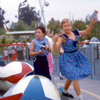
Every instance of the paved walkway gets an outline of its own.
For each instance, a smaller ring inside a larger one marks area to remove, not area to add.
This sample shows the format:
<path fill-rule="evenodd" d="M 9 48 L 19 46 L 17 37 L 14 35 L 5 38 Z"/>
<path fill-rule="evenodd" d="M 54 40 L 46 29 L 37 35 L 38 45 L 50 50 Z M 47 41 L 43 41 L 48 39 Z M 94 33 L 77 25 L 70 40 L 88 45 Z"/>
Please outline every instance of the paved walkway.
<path fill-rule="evenodd" d="M 93 75 L 93 78 L 96 79 L 98 80 L 93 80 L 89 79 L 92 77 L 88 78 L 86 78 L 82 80 L 79 80 L 81 91 L 84 98 L 84 100 L 100 100 L 100 59 L 95 60 L 95 64 L 94 62 L 95 67 L 93 67 L 94 71 L 93 74 L 95 72 L 96 75 Z M 66 79 L 65 78 L 62 80 L 60 80 L 58 74 L 59 71 L 58 68 L 59 70 L 58 65 L 59 67 L 58 63 L 59 59 L 58 61 L 58 57 L 55 57 L 54 72 L 53 74 L 54 80 L 58 89 L 59 89 L 61 96 L 61 100 L 78 100 L 77 97 L 77 96 L 73 88 L 72 83 L 68 91 L 72 94 L 74 94 L 72 95 L 76 98 L 72 99 L 68 98 L 63 96 L 61 93 L 62 89 L 63 91 L 64 84 Z"/>
<path fill-rule="evenodd" d="M 80 85 L 82 94 L 84 98 L 84 100 L 100 100 L 100 81 L 88 79 L 81 79 L 83 80 L 79 80 Z M 63 89 L 64 84 L 66 79 L 64 78 L 63 80 L 59 79 L 60 78 L 56 75 L 53 75 L 55 83 L 56 83 L 56 85 L 60 92 L 61 96 L 61 100 L 78 100 L 77 97 L 77 96 L 73 88 L 72 83 L 68 91 L 72 94 L 74 94 L 72 95 L 76 98 L 72 99 L 68 98 L 62 95 L 61 92 Z"/>
<path fill-rule="evenodd" d="M 90 61 L 93 73 L 92 75 L 87 78 L 80 80 L 79 80 L 82 96 L 83 94 L 84 100 L 100 100 L 100 57 L 99 59 L 91 60 Z M 65 78 L 62 80 L 60 80 L 58 76 L 59 70 L 59 66 L 58 68 L 59 64 L 58 62 L 59 60 L 58 56 L 55 56 L 54 59 L 54 63 L 53 76 L 58 89 L 59 89 L 60 93 L 61 94 L 62 89 L 63 91 L 64 84 L 66 80 Z M 72 83 L 68 91 L 76 98 L 72 99 L 68 98 L 61 95 L 61 97 L 61 100 L 78 100 L 77 97 L 77 96 L 73 88 Z M 89 57 L 90 59 L 90 56 Z"/>

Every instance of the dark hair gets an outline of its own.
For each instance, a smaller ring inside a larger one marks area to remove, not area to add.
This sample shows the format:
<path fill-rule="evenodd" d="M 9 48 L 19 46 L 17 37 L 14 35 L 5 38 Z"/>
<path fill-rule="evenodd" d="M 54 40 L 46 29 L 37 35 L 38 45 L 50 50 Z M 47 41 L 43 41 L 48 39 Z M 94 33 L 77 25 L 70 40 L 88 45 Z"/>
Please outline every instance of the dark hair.
<path fill-rule="evenodd" d="M 25 41 L 22 42 L 25 43 Z"/>
<path fill-rule="evenodd" d="M 31 39 L 27 39 L 27 43 L 29 40 Z"/>
<path fill-rule="evenodd" d="M 89 40 L 92 38 L 88 37 L 88 41 Z"/>
<path fill-rule="evenodd" d="M 14 39 L 13 42 L 16 42 Z"/>
<path fill-rule="evenodd" d="M 46 32 L 45 27 L 41 26 L 36 27 L 36 30 L 39 29 L 41 30 L 44 35 L 46 35 Z"/>

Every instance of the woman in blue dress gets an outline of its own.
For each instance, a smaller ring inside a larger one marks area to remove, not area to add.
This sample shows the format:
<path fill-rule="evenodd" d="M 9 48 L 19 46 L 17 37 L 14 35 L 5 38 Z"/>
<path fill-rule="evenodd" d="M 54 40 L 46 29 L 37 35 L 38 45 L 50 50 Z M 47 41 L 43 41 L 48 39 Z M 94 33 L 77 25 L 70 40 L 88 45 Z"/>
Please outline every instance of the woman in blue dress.
<path fill-rule="evenodd" d="M 90 75 L 91 73 L 91 69 L 90 64 L 88 60 L 85 56 L 81 51 L 77 50 L 77 44 L 78 44 L 77 40 L 77 36 L 85 35 L 89 34 L 96 20 L 96 17 L 95 19 L 91 19 L 91 23 L 90 24 L 87 28 L 86 30 L 82 30 L 82 31 L 77 30 L 71 31 L 72 27 L 72 22 L 68 19 L 63 19 L 61 23 L 61 28 L 63 29 L 64 33 L 65 34 L 62 34 L 58 39 L 58 35 L 56 34 L 53 38 L 54 40 L 53 49 L 56 50 L 60 48 L 62 45 L 62 47 L 64 51 L 64 53 L 62 53 L 59 60 L 59 64 L 60 70 L 63 76 L 65 76 L 67 79 L 65 83 L 65 84 L 62 94 L 69 97 L 74 98 L 71 94 L 67 93 L 69 92 L 67 91 L 71 83 L 73 82 L 73 86 L 76 93 L 78 97 L 78 100 L 83 100 L 83 98 L 81 94 L 79 83 L 78 79 L 82 79 Z"/>

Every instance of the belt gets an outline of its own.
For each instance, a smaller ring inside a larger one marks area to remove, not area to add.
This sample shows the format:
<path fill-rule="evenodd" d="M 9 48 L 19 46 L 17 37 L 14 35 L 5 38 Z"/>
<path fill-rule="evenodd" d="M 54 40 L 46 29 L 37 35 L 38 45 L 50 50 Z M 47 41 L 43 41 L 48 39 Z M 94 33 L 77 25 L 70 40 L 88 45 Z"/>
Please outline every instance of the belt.
<path fill-rule="evenodd" d="M 75 50 L 73 51 L 68 51 L 70 52 L 64 51 L 64 53 L 72 53 L 77 51 L 79 50 Z"/>

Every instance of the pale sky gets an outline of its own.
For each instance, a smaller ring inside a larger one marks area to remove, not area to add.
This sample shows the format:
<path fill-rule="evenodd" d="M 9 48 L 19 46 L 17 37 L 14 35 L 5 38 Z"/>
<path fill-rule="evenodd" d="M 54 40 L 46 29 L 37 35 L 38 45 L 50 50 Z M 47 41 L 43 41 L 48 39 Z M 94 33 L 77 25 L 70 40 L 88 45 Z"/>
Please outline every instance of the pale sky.
<path fill-rule="evenodd" d="M 95 10 L 99 11 L 98 15 L 98 19 L 100 22 L 100 0 L 45 0 L 46 1 L 49 2 L 49 6 L 48 7 L 44 6 L 44 12 L 46 23 L 47 24 L 50 19 L 53 18 L 56 20 L 60 20 L 60 21 L 64 18 L 68 18 L 73 19 L 71 18 L 77 19 L 81 19 L 81 17 L 83 21 L 88 14 L 91 15 L 92 15 L 93 11 Z M 14 16 L 18 14 L 18 7 L 19 3 L 23 2 L 25 0 L 0 0 L 0 5 L 2 8 L 3 9 L 6 11 L 5 18 L 6 20 L 10 20 L 10 22 L 18 21 L 17 20 Z M 36 11 L 40 10 L 39 1 L 40 0 L 27 0 L 30 6 L 36 7 Z M 44 0 L 41 0 L 43 1 L 44 1 Z"/>

